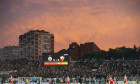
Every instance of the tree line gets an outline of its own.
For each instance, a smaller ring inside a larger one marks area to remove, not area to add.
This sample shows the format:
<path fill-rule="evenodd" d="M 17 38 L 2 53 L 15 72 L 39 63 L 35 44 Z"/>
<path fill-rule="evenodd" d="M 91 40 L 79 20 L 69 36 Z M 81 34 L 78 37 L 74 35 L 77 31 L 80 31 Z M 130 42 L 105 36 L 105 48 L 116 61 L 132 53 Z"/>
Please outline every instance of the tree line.
<path fill-rule="evenodd" d="M 138 48 L 137 49 L 135 45 L 134 44 L 134 48 L 126 48 L 125 46 L 121 47 L 118 47 L 114 49 L 111 48 L 107 51 L 103 50 L 97 51 L 93 51 L 92 53 L 88 53 L 83 56 L 82 60 L 90 60 L 88 61 L 92 60 L 103 59 L 109 59 L 107 60 L 114 59 L 127 59 L 125 60 L 134 59 L 140 59 L 140 47 Z"/>

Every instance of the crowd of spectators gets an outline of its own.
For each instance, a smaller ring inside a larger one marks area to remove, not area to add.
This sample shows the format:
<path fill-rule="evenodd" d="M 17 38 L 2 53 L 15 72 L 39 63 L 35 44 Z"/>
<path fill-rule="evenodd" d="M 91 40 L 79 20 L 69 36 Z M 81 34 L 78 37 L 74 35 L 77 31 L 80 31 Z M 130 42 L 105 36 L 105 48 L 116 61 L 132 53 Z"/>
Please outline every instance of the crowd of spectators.
<path fill-rule="evenodd" d="M 114 76 L 117 77 L 121 77 L 125 75 L 125 74 L 129 76 L 139 76 L 140 78 L 140 60 L 126 60 L 122 59 L 116 60 L 101 60 L 85 61 L 72 61 L 69 66 L 43 66 L 42 67 L 41 62 L 37 61 L 29 61 L 25 59 L 20 59 L 22 60 L 18 60 L 10 61 L 0 62 L 0 67 L 1 65 L 0 71 L 15 71 L 17 72 L 13 72 L 8 75 L 3 74 L 0 75 L 4 77 L 9 77 L 12 73 L 13 77 L 34 77 L 32 76 L 41 77 L 53 78 L 56 77 L 61 77 L 61 78 L 69 76 L 72 77 L 106 77 L 108 75 Z"/>

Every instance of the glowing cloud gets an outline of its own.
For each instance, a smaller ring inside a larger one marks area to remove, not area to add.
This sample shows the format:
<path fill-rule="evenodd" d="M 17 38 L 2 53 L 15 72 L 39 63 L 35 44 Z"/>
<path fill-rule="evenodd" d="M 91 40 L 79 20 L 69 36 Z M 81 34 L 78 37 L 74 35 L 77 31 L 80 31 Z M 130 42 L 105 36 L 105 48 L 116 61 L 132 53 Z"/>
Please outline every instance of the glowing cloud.
<path fill-rule="evenodd" d="M 68 48 L 68 46 L 71 42 L 75 41 L 79 43 L 83 43 L 91 41 L 93 41 L 102 49 L 114 48 L 120 46 L 124 46 L 131 47 L 135 44 L 140 47 L 140 27 L 140 9 L 139 11 L 140 5 L 140 1 L 138 0 L 126 0 L 128 1 L 120 0 L 26 0 L 22 1 L 12 0 L 13 1 L 2 0 L 0 4 L 0 9 L 2 12 L 0 15 L 0 32 L 1 30 L 0 37 L 0 47 L 2 47 L 8 45 L 18 45 L 18 36 L 32 29 L 37 29 L 49 31 L 49 32 L 54 34 L 55 36 L 55 51 L 59 51 L 59 50 L 64 48 Z"/>

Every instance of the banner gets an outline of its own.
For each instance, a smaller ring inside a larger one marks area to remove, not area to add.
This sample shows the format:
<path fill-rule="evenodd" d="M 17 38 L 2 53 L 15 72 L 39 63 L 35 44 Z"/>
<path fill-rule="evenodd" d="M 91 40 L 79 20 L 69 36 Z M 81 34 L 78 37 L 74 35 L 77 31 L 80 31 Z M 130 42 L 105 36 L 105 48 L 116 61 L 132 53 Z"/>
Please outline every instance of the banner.
<path fill-rule="evenodd" d="M 16 82 L 16 84 L 26 84 L 26 82 L 18 82 L 20 83 Z"/>
<path fill-rule="evenodd" d="M 137 84 L 137 82 L 135 81 L 128 81 L 128 84 Z M 124 81 L 117 81 L 118 84 L 124 84 Z"/>

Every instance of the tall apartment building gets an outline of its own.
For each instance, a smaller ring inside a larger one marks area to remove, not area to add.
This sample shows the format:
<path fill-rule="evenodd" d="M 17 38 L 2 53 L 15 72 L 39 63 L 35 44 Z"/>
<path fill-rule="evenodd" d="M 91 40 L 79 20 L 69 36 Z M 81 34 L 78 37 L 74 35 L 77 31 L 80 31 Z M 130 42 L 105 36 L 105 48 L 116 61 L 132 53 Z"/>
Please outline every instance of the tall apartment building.
<path fill-rule="evenodd" d="M 54 51 L 54 35 L 50 33 L 43 30 L 32 30 L 28 32 L 23 35 L 20 35 L 19 38 L 19 57 L 22 58 L 26 58 L 30 60 L 40 60 L 42 57 L 42 53 L 53 53 Z"/>
<path fill-rule="evenodd" d="M 19 47 L 17 46 L 5 46 L 5 47 L 0 49 L 0 59 L 1 61 L 10 60 L 18 59 L 19 55 Z"/>

